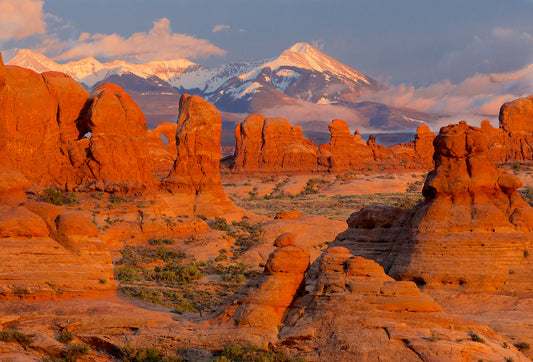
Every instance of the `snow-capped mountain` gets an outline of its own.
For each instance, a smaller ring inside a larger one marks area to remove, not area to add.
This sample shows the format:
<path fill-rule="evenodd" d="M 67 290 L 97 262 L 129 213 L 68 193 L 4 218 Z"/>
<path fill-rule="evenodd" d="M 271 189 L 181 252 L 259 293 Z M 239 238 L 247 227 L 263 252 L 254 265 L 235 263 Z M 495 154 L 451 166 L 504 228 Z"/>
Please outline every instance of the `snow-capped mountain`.
<path fill-rule="evenodd" d="M 140 64 L 135 64 L 120 60 L 116 60 L 112 62 L 102 63 L 91 57 L 76 61 L 72 61 L 65 64 L 60 64 L 41 54 L 25 49 L 20 49 L 13 58 L 9 60 L 6 64 L 11 65 L 15 65 L 31 69 L 40 73 L 48 71 L 57 71 L 65 73 L 71 76 L 79 82 L 84 84 L 89 87 L 93 87 L 96 83 L 100 82 L 113 75 L 132 74 L 145 79 L 156 77 L 165 81 L 184 71 L 185 69 L 197 67 L 197 64 L 185 59 L 181 59 L 166 61 L 156 61 Z"/>
<path fill-rule="evenodd" d="M 317 104 L 332 104 L 356 97 L 364 92 L 378 90 L 384 88 L 381 84 L 369 77 L 339 62 L 306 43 L 297 43 L 282 53 L 279 57 L 253 63 L 236 63 L 225 65 L 215 69 L 199 68 L 192 71 L 187 70 L 169 80 L 169 83 L 181 91 L 185 92 L 193 90 L 224 110 L 235 112 L 256 112 L 260 110 L 252 106 L 255 98 L 262 97 L 267 94 L 273 101 L 280 101 L 284 104 L 292 98 L 311 102 Z"/>
<path fill-rule="evenodd" d="M 177 106 L 180 93 L 196 94 L 205 98 L 226 115 L 229 123 L 235 119 L 228 114 L 237 114 L 262 113 L 268 116 L 283 116 L 304 127 L 329 121 L 334 118 L 344 118 L 351 126 L 369 129 L 411 129 L 435 116 L 392 107 L 381 103 L 361 102 L 360 95 L 386 88 L 382 84 L 332 58 L 306 43 L 298 43 L 281 53 L 278 57 L 260 61 L 233 63 L 209 69 L 184 59 L 165 61 L 154 61 L 142 64 L 135 64 L 120 60 L 104 63 L 90 57 L 60 65 L 44 55 L 27 50 L 20 50 L 6 64 L 26 67 L 38 72 L 53 71 L 64 72 L 89 88 L 108 81 L 118 84 L 131 95 L 145 113 L 148 123 L 153 126 L 162 121 L 174 121 L 177 114 Z"/>

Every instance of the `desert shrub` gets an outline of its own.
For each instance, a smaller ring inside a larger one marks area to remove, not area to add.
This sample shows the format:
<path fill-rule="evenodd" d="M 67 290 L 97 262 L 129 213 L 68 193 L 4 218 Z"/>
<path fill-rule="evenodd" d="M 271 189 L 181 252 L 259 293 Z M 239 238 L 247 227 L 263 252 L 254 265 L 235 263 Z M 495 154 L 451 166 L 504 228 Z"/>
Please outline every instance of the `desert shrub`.
<path fill-rule="evenodd" d="M 161 362 L 165 361 L 164 357 L 158 349 L 154 347 L 148 348 L 132 348 L 129 344 L 121 348 L 121 356 L 123 361 L 130 362 Z"/>
<path fill-rule="evenodd" d="M 396 202 L 395 206 L 405 209 L 410 209 L 417 205 L 421 200 L 418 196 L 415 196 L 407 195 L 402 198 Z"/>
<path fill-rule="evenodd" d="M 128 266 L 118 267 L 118 277 L 120 282 L 137 281 L 141 280 L 141 274 L 135 269 L 131 267 Z"/>
<path fill-rule="evenodd" d="M 313 178 L 308 180 L 306 185 L 304 189 L 301 193 L 303 195 L 311 194 L 315 194 L 319 192 L 318 191 L 315 187 L 319 184 L 325 184 L 330 182 L 316 178 Z"/>
<path fill-rule="evenodd" d="M 59 342 L 64 343 L 66 344 L 71 342 L 74 338 L 73 334 L 69 331 L 67 330 L 63 330 L 65 331 L 61 331 L 57 339 Z"/>
<path fill-rule="evenodd" d="M 294 361 L 283 350 L 279 351 L 261 349 L 255 346 L 251 345 L 247 347 L 232 346 L 226 346 L 222 352 L 222 355 L 215 361 L 220 362 L 228 361 L 235 362 L 254 361 L 289 362 Z M 298 358 L 297 361 L 303 361 L 303 359 Z"/>
<path fill-rule="evenodd" d="M 519 343 L 515 343 L 514 346 L 521 351 L 528 350 L 530 347 L 529 343 L 523 342 L 517 342 Z"/>
<path fill-rule="evenodd" d="M 74 192 L 70 192 L 66 193 L 60 190 L 57 190 L 53 188 L 48 188 L 43 191 L 43 193 L 40 197 L 42 201 L 50 203 L 61 206 L 64 205 L 75 205 L 79 204 L 78 194 Z"/>
<path fill-rule="evenodd" d="M 230 228 L 225 218 L 216 216 L 215 219 L 214 223 L 212 226 L 213 229 L 222 231 L 226 231 L 230 230 Z"/>
<path fill-rule="evenodd" d="M 149 239 L 148 242 L 151 245 L 160 245 L 164 244 L 166 245 L 170 245 L 174 244 L 174 240 L 170 239 L 160 238 L 151 238 L 153 239 Z"/>
<path fill-rule="evenodd" d="M 179 280 L 180 281 L 184 283 L 190 283 L 194 281 L 202 278 L 203 276 L 202 272 L 198 269 L 196 265 L 191 263 L 192 264 L 187 264 L 179 267 L 177 271 L 177 273 Z"/>
<path fill-rule="evenodd" d="M 67 362 L 74 362 L 76 361 L 78 357 L 88 354 L 89 350 L 89 346 L 86 344 L 75 344 L 68 346 L 67 350 L 64 351 L 62 355 L 64 361 Z"/>
<path fill-rule="evenodd" d="M 512 169 L 516 171 L 520 170 L 521 169 L 521 165 L 520 161 L 515 161 L 512 166 Z"/>
<path fill-rule="evenodd" d="M 11 330 L 7 331 L 1 331 L 0 334 L 0 341 L 6 342 L 7 343 L 11 343 L 15 342 L 19 344 L 23 347 L 27 347 L 28 346 L 33 342 L 33 338 L 30 336 L 23 333 L 19 331 L 14 330 Z"/>
<path fill-rule="evenodd" d="M 472 340 L 472 341 L 480 343 L 485 343 L 486 341 L 481 337 L 478 334 L 471 332 L 469 334 Z"/>

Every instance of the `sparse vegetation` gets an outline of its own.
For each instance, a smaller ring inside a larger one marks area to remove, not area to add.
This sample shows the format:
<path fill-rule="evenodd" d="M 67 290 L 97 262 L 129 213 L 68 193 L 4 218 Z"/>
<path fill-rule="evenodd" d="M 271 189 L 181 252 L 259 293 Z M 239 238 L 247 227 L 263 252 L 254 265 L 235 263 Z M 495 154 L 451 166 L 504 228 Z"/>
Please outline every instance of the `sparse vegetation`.
<path fill-rule="evenodd" d="M 67 344 L 71 342 L 74 338 L 73 333 L 67 330 L 64 330 L 63 332 L 62 330 L 58 336 L 57 340 L 62 343 Z"/>
<path fill-rule="evenodd" d="M 523 351 L 530 349 L 530 344 L 525 342 L 517 342 L 519 343 L 514 343 L 514 345 L 518 350 Z"/>
<path fill-rule="evenodd" d="M 65 192 L 52 188 L 46 188 L 40 196 L 41 200 L 45 202 L 51 203 L 58 206 L 67 205 L 73 206 L 74 205 L 78 205 L 79 201 L 78 194 L 74 192 Z"/>
<path fill-rule="evenodd" d="M 472 340 L 472 341 L 480 343 L 485 343 L 486 341 L 481 337 L 477 334 L 473 332 L 470 332 L 469 334 Z"/>
<path fill-rule="evenodd" d="M 33 342 L 33 338 L 30 336 L 26 334 L 16 330 L 3 330 L 5 331 L 0 331 L 0 341 L 2 341 L 8 343 L 17 343 L 23 347 L 27 347 L 28 346 Z"/>
<path fill-rule="evenodd" d="M 120 349 L 120 354 L 123 362 L 175 362 L 184 360 L 180 356 L 164 356 L 162 352 L 155 347 L 145 348 L 135 348 L 128 344 Z"/>
<path fill-rule="evenodd" d="M 283 350 L 275 351 L 277 350 L 265 350 L 252 345 L 245 347 L 231 345 L 225 347 L 219 358 L 214 361 L 219 362 L 234 362 L 257 361 L 287 362 L 298 361 L 305 362 L 304 358 L 300 357 L 293 359 Z"/>

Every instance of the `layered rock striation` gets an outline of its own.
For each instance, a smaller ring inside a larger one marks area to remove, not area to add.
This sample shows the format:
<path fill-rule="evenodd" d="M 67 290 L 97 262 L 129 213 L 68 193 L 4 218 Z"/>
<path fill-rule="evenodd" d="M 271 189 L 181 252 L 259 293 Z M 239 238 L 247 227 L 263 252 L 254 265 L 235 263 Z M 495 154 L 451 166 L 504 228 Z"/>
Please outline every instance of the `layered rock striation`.
<path fill-rule="evenodd" d="M 483 128 L 473 127 L 462 123 L 443 127 L 434 142 L 435 148 L 434 158 L 435 169 L 428 174 L 423 190 L 424 202 L 409 210 L 390 207 L 366 207 L 348 218 L 348 229 L 337 237 L 336 244 L 346 246 L 355 254 L 376 260 L 395 278 L 415 281 L 420 285 L 440 286 L 449 285 L 488 290 L 511 290 L 518 287 L 524 291 L 533 291 L 533 283 L 519 283 L 520 278 L 531 281 L 531 258 L 527 258 L 533 238 L 533 209 L 516 191 L 522 184 L 518 178 L 496 167 L 490 153 L 491 137 Z"/>
<path fill-rule="evenodd" d="M 209 327 L 200 328 L 188 339 L 201 346 L 213 346 L 229 344 L 246 345 L 250 343 L 284 349 L 294 356 L 299 356 L 311 361 L 328 360 L 396 360 L 409 361 L 430 360 L 496 360 L 507 356 L 517 360 L 526 360 L 517 350 L 505 348 L 501 337 L 485 326 L 462 320 L 445 313 L 431 297 L 419 291 L 415 283 L 408 281 L 397 281 L 386 275 L 382 267 L 374 261 L 353 255 L 345 247 L 330 247 L 309 269 L 309 254 L 306 250 L 293 246 L 294 236 L 290 234 L 279 235 L 275 243 L 278 249 L 270 255 L 263 275 L 249 284 L 218 310 L 215 316 L 204 322 Z M 485 342 L 481 343 L 473 341 L 474 334 Z"/>
<path fill-rule="evenodd" d="M 99 232 L 95 225 L 82 214 L 43 202 L 27 201 L 21 195 L 16 206 L 13 197 L 9 198 L 10 204 L 0 202 L 0 300 L 66 298 L 75 296 L 94 297 L 105 297 L 114 294 L 117 286 L 113 276 L 113 267 L 110 252 L 99 238 Z M 12 171 L 0 173 L 0 194 L 4 194 L 12 190 L 10 182 L 16 175 L 18 179 L 23 179 L 23 175 L 17 175 Z M 18 185 L 25 184 L 19 181 Z"/>

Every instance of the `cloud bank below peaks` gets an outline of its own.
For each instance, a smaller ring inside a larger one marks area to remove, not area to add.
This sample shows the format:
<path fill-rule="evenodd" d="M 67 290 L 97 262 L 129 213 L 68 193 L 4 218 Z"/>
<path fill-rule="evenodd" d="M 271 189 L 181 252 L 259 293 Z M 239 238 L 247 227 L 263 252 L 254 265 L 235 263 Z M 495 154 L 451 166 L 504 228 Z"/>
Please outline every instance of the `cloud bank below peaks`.
<path fill-rule="evenodd" d="M 412 108 L 423 112 L 443 114 L 447 115 L 454 119 L 460 116 L 470 122 L 477 123 L 479 118 L 488 118 L 493 124 L 499 112 L 501 105 L 506 102 L 533 94 L 533 64 L 513 72 L 504 73 L 476 74 L 457 84 L 453 84 L 448 79 L 428 86 L 416 88 L 413 86 L 402 84 L 398 86 L 391 86 L 385 90 L 363 96 L 365 100 L 381 102 L 391 106 Z"/>

